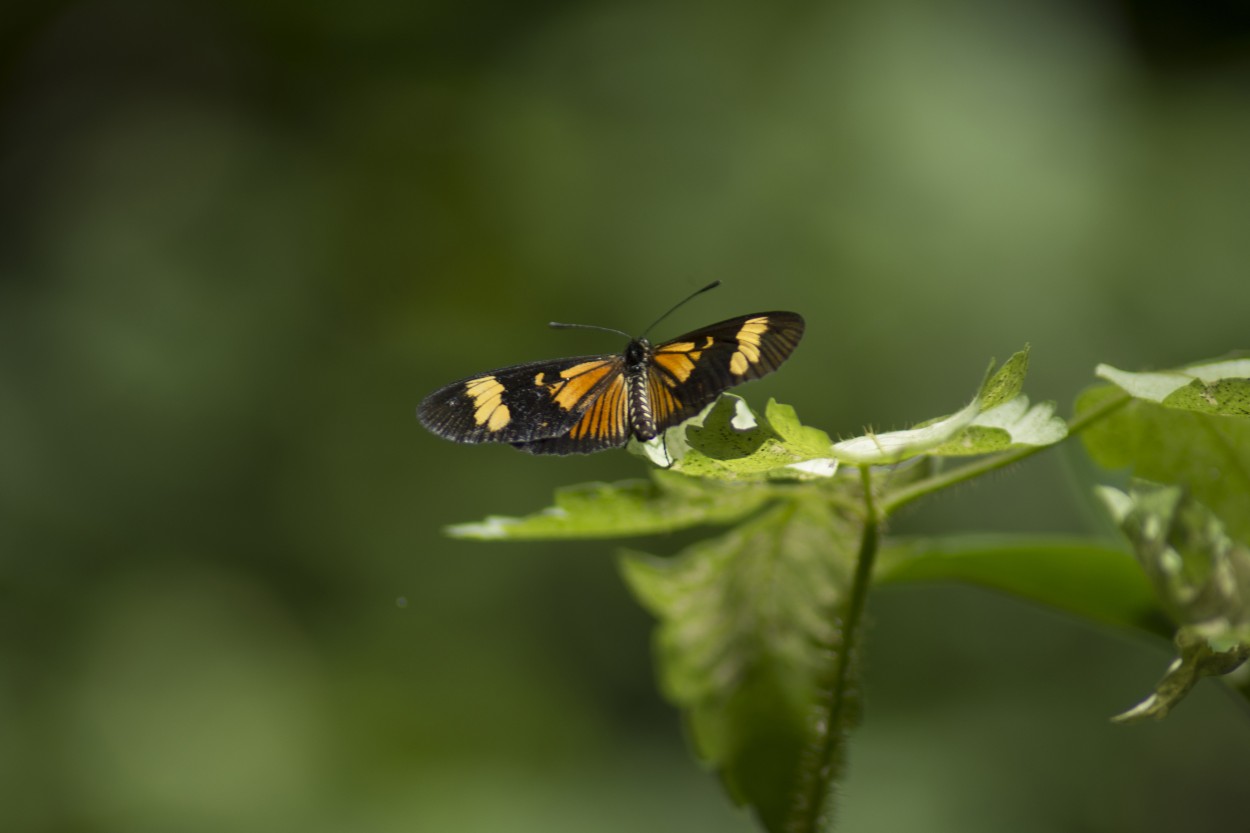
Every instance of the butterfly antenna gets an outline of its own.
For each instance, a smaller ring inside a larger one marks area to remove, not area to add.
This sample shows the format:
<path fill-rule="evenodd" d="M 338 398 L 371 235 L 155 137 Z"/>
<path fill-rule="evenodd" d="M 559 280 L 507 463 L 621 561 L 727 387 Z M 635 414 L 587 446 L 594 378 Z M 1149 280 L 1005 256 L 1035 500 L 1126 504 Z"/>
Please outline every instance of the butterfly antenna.
<path fill-rule="evenodd" d="M 644 332 L 644 336 L 665 319 L 683 305 L 702 293 L 709 291 L 719 286 L 722 281 L 716 280 L 691 294 L 675 305 L 653 322 Z M 620 330 L 596 325 L 554 322 L 549 322 L 549 327 L 556 329 L 588 329 L 608 332 L 621 335 L 632 340 L 632 335 Z"/>
<path fill-rule="evenodd" d="M 566 323 L 556 322 L 549 322 L 550 327 L 556 329 L 587 329 L 603 331 L 618 334 L 632 340 L 632 338 L 629 334 L 613 328 L 609 328 L 596 325 Z"/>
<path fill-rule="evenodd" d="M 676 304 L 657 319 L 643 331 L 644 336 L 671 314 L 688 302 L 699 295 L 711 290 L 719 286 L 722 281 L 716 280 L 691 294 Z"/>

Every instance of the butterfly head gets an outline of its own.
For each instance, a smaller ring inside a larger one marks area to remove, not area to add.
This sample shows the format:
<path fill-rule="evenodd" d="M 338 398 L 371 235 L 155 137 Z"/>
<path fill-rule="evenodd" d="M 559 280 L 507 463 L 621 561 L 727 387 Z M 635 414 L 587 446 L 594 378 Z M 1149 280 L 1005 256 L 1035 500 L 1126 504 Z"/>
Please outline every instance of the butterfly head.
<path fill-rule="evenodd" d="M 632 370 L 638 370 L 644 367 L 651 359 L 653 352 L 650 342 L 643 336 L 630 341 L 625 351 L 625 365 Z"/>

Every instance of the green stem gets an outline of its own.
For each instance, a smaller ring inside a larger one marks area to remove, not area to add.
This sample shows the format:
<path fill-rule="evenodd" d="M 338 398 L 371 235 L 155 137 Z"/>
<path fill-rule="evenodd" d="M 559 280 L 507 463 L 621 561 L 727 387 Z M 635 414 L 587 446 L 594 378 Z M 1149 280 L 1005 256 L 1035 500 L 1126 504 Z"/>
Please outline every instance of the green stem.
<path fill-rule="evenodd" d="M 844 630 L 842 659 L 834 684 L 835 703 L 831 722 L 831 726 L 837 726 L 842 704 L 846 702 L 846 689 L 850 681 L 850 669 L 871 583 L 879 541 L 880 529 L 880 519 L 873 495 L 870 467 L 865 465 L 860 467 L 865 514 L 863 531 L 848 602 L 847 618 Z"/>
<path fill-rule="evenodd" d="M 1047 449 L 1052 446 L 1024 446 L 1017 449 L 984 458 L 977 462 L 947 471 L 898 490 L 882 500 L 881 514 L 887 517 L 901 507 L 928 494 L 977 477 L 1020 461 Z M 1130 401 L 1132 397 L 1126 393 L 1122 393 L 1073 419 L 1068 426 L 1068 437 L 1074 436 L 1095 422 L 1105 417 Z"/>
<path fill-rule="evenodd" d="M 840 648 L 836 655 L 836 666 L 830 691 L 830 706 L 825 734 L 819 751 L 818 770 L 811 782 L 811 791 L 804 805 L 810 811 L 796 829 L 805 831 L 823 829 L 820 820 L 826 811 L 825 804 L 830 794 L 833 780 L 841 768 L 839 759 L 845 731 L 853 718 L 847 714 L 854 696 L 854 673 L 859 635 L 863 622 L 880 536 L 880 519 L 873 496 L 870 466 L 860 466 L 864 506 L 864 520 L 859 551 L 849 595 Z"/>

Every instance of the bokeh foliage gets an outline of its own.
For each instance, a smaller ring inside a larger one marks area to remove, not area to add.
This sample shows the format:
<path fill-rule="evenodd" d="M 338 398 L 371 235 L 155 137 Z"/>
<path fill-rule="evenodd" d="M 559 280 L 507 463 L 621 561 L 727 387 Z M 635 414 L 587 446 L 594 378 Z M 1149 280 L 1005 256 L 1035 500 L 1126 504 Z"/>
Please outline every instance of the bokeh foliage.
<path fill-rule="evenodd" d="M 411 409 L 433 386 L 497 364 L 606 349 L 597 336 L 548 332 L 552 318 L 637 329 L 683 293 L 715 277 L 726 283 L 674 328 L 756 309 L 796 308 L 809 320 L 809 337 L 784 372 L 743 391 L 758 406 L 774 393 L 836 439 L 954 411 L 977 381 L 965 369 L 1030 341 L 1036 398 L 1066 401 L 1101 360 L 1125 368 L 1165 367 L 1244 344 L 1250 144 L 1245 17 L 1233 4 L 960 3 L 724 4 L 153 3 L 117 1 L 15 3 L 0 13 L 0 779 L 0 830 L 749 830 L 688 758 L 651 681 L 647 621 L 621 589 L 608 544 L 524 545 L 505 551 L 441 538 L 444 523 L 489 512 L 532 513 L 559 484 L 638 477 L 642 464 L 622 453 L 556 461 L 440 443 L 419 430 Z M 874 693 L 841 805 L 846 830 L 1213 829 L 1241 818 L 1227 800 L 1250 771 L 1250 734 L 1231 701 L 1201 689 L 1164 724 L 1142 732 L 1103 725 L 1154 679 L 1167 646 L 1113 644 L 1075 624 L 970 589 L 924 587 L 884 591 L 874 601 L 865 686 Z M 899 531 L 1043 529 L 1079 533 L 1103 522 L 1076 454 L 899 518 Z"/>

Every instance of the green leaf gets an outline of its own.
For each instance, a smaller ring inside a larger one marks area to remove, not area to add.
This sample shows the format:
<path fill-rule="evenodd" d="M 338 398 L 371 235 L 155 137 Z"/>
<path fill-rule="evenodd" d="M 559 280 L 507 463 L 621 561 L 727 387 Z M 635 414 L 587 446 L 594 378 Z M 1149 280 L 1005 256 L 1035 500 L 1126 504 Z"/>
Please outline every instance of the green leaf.
<path fill-rule="evenodd" d="M 952 415 L 923 423 L 910 429 L 883 433 L 871 432 L 862 436 L 834 443 L 832 455 L 843 462 L 859 465 L 889 465 L 923 454 L 959 455 L 983 454 L 1022 444 L 1043 445 L 1059 441 L 1066 435 L 1066 428 L 1055 418 L 1053 405 L 1042 404 L 1030 409 L 1026 398 L 1020 396 L 1028 366 L 1028 348 L 1014 354 L 996 373 L 992 362 L 976 397 L 964 408 Z"/>
<path fill-rule="evenodd" d="M 990 410 L 1015 399 L 1021 394 L 1029 363 L 1029 348 L 1027 344 L 1024 349 L 1012 355 L 997 372 L 992 374 L 982 386 L 978 396 L 982 410 Z"/>
<path fill-rule="evenodd" d="M 1178 624 L 1192 628 L 1205 637 L 1222 643 L 1250 642 L 1250 547 L 1229 538 L 1221 521 L 1202 504 L 1188 496 L 1181 488 L 1138 482 L 1128 494 L 1109 487 L 1101 487 L 1098 492 L 1120 528 L 1128 538 L 1161 603 Z"/>
<path fill-rule="evenodd" d="M 985 587 L 1103 624 L 1140 630 L 1168 638 L 1173 629 L 1160 610 L 1150 585 L 1134 558 L 1122 549 L 1097 540 L 1028 535 L 956 535 L 947 537 L 894 539 L 880 550 L 875 577 L 877 584 L 916 582 L 954 581 Z"/>
<path fill-rule="evenodd" d="M 840 770 L 841 746 L 858 709 L 843 707 L 841 725 L 831 726 L 833 676 L 843 648 L 840 627 L 859 525 L 834 512 L 824 499 L 796 497 L 718 538 L 698 543 L 671 560 L 631 553 L 623 561 L 623 574 L 641 603 L 659 618 L 656 641 L 662 687 L 668 699 L 684 710 L 699 757 L 719 771 L 733 799 L 752 808 L 769 831 L 815 831 L 827 812 L 828 787 Z"/>
<path fill-rule="evenodd" d="M 1119 723 L 1136 723 L 1151 719 L 1158 720 L 1164 718 L 1189 692 L 1203 677 L 1227 675 L 1241 666 L 1250 655 L 1250 646 L 1236 645 L 1226 650 L 1215 650 L 1207 639 L 1187 628 L 1183 628 L 1177 633 L 1176 640 L 1179 655 L 1156 686 L 1155 691 L 1135 707 L 1111 719 Z"/>
<path fill-rule="evenodd" d="M 792 406 L 779 403 L 770 397 L 765 410 L 765 421 L 783 440 L 800 460 L 828 459 L 832 442 L 827 433 L 822 430 L 802 424 Z"/>
<path fill-rule="evenodd" d="M 1108 469 L 1130 469 L 1137 477 L 1152 481 L 1183 486 L 1222 520 L 1229 534 L 1243 543 L 1250 543 L 1250 426 L 1250 419 L 1181 410 L 1141 399 L 1134 399 L 1091 425 L 1081 435 L 1084 446 L 1095 462 Z M 1092 410 L 1122 395 L 1117 386 L 1104 385 L 1085 390 L 1075 403 L 1078 415 Z"/>
<path fill-rule="evenodd" d="M 1250 416 L 1250 359 L 1240 358 L 1197 363 L 1177 370 L 1139 373 L 1122 371 L 1105 364 L 1097 366 L 1096 375 L 1111 382 L 1137 398 L 1161 404 L 1167 407 L 1216 415 Z"/>
<path fill-rule="evenodd" d="M 668 471 L 653 471 L 651 480 L 631 480 L 613 484 L 591 483 L 556 490 L 554 506 L 523 518 L 492 516 L 483 521 L 452 526 L 445 531 L 453 537 L 489 540 L 558 539 L 579 539 L 653 534 L 672 531 L 700 524 L 721 524 L 734 521 L 755 511 L 771 497 L 765 488 L 698 480 Z"/>
<path fill-rule="evenodd" d="M 753 412 L 741 398 L 727 394 L 719 398 L 709 410 L 669 432 L 664 441 L 672 470 L 693 476 L 726 480 L 798 479 L 829 478 L 836 472 L 836 463 L 831 456 L 831 440 L 824 432 L 800 423 L 792 407 L 770 400 L 762 417 Z M 653 443 L 643 451 L 658 462 Z"/>
<path fill-rule="evenodd" d="M 878 434 L 872 433 L 835 443 L 832 448 L 832 455 L 840 461 L 857 465 L 886 465 L 895 463 L 926 453 L 951 441 L 973 422 L 980 413 L 980 400 L 973 400 L 969 405 L 952 415 L 915 428 Z"/>
<path fill-rule="evenodd" d="M 1178 487 L 1139 483 L 1128 493 L 1104 487 L 1099 494 L 1132 545 L 1162 604 L 1182 627 L 1175 636 L 1180 654 L 1150 697 L 1133 709 L 1115 718 L 1123 723 L 1164 716 L 1188 693 L 1201 677 L 1228 674 L 1250 657 L 1250 549 L 1229 538 L 1218 518 Z"/>
<path fill-rule="evenodd" d="M 1236 415 L 1243 416 L 1250 415 L 1250 379 L 1222 379 L 1210 383 L 1196 380 L 1177 390 L 1164 399 L 1162 404 L 1169 407 L 1212 414 Z"/>
<path fill-rule="evenodd" d="M 1040 446 L 1051 445 L 1061 441 L 1067 436 L 1067 426 L 1063 419 L 1055 415 L 1055 404 L 1049 401 L 1030 407 L 1027 396 L 1021 395 L 1009 401 L 981 413 L 954 438 L 928 453 L 937 456 L 968 456 L 998 452 L 1021 446 Z"/>

